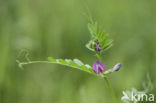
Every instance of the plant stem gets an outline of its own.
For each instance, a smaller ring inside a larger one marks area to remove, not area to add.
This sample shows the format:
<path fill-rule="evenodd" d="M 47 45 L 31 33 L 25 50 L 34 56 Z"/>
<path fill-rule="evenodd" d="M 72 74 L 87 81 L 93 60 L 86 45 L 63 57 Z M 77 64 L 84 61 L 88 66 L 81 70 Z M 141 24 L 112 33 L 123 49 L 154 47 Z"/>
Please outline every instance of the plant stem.
<path fill-rule="evenodd" d="M 115 94 L 106 76 L 104 76 L 104 79 L 108 87 L 113 99 L 114 103 L 117 103 L 116 95 Z M 96 53 L 97 58 L 101 61 L 102 61 L 102 59 L 100 55 L 100 53 Z"/>
<path fill-rule="evenodd" d="M 101 58 L 99 53 L 96 54 L 96 55 L 98 59 L 102 62 L 102 58 Z"/>
<path fill-rule="evenodd" d="M 116 96 L 112 88 L 111 87 L 111 86 L 107 78 L 108 77 L 104 77 L 104 79 L 108 87 L 113 99 L 114 103 L 118 103 L 117 102 Z"/>

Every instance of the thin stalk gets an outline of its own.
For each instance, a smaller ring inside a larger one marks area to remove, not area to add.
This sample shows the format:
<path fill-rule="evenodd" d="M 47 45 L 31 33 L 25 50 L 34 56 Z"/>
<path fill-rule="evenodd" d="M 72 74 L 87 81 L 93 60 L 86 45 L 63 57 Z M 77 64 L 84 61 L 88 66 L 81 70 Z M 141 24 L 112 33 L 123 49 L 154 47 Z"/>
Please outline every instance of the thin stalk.
<path fill-rule="evenodd" d="M 98 59 L 102 62 L 102 58 L 101 58 L 99 53 L 96 54 L 96 55 Z"/>
<path fill-rule="evenodd" d="M 104 76 L 104 79 L 108 87 L 113 99 L 114 103 L 117 103 L 116 95 L 115 94 L 106 76 Z M 100 53 L 96 53 L 97 58 L 101 61 L 102 61 L 102 59 L 100 55 Z"/>
<path fill-rule="evenodd" d="M 104 79 L 108 87 L 113 99 L 114 103 L 117 103 L 116 95 L 115 94 L 107 78 L 108 77 L 104 77 Z"/>

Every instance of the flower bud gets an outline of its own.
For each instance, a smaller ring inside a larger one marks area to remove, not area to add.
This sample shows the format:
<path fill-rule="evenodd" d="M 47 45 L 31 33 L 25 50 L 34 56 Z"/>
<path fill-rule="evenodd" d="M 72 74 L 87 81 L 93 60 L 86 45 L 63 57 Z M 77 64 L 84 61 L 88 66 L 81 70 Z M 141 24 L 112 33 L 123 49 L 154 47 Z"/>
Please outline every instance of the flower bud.
<path fill-rule="evenodd" d="M 98 52 L 102 50 L 101 49 L 100 44 L 96 44 L 96 49 Z"/>
<path fill-rule="evenodd" d="M 111 70 L 111 72 L 114 72 L 119 70 L 122 65 L 121 63 L 117 63 Z"/>

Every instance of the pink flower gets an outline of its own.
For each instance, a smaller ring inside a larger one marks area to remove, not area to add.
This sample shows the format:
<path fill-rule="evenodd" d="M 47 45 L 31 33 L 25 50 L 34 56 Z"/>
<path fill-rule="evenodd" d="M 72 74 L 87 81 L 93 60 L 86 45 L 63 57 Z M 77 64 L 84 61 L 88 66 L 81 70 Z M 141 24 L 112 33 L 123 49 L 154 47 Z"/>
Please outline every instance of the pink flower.
<path fill-rule="evenodd" d="M 99 73 L 104 71 L 105 70 L 105 66 L 102 62 L 98 61 L 97 61 L 93 63 L 93 70 L 96 74 L 100 74 Z"/>

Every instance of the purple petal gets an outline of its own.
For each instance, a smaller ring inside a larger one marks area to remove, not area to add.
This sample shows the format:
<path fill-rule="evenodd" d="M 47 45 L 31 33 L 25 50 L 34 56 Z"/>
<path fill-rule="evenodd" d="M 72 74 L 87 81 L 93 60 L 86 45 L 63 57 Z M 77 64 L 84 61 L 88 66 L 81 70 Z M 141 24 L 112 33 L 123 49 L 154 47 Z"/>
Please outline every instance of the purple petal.
<path fill-rule="evenodd" d="M 101 51 L 101 49 L 100 44 L 96 44 L 96 49 L 97 51 Z"/>
<path fill-rule="evenodd" d="M 104 71 L 105 70 L 105 66 L 102 62 L 98 61 L 97 61 L 93 63 L 93 69 L 96 74 L 100 74 L 99 73 Z"/>

